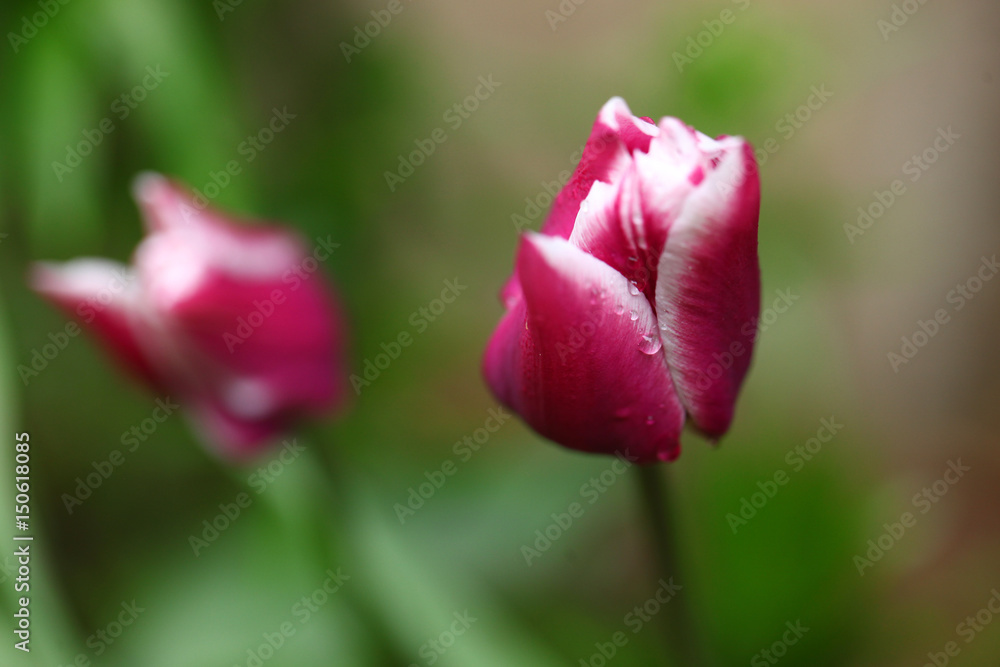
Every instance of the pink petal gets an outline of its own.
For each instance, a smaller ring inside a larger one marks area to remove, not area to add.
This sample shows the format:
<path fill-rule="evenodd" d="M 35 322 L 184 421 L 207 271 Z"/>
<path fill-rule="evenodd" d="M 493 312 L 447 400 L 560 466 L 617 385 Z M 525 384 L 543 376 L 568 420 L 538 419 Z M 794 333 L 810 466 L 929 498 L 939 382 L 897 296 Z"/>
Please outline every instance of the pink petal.
<path fill-rule="evenodd" d="M 660 257 L 670 228 L 681 211 L 688 197 L 704 178 L 705 171 L 712 168 L 711 156 L 702 151 L 699 145 L 701 135 L 676 119 L 666 118 L 661 121 L 658 135 L 647 143 L 647 150 L 634 152 L 624 167 L 619 170 L 613 183 L 595 182 L 582 204 L 570 237 L 571 242 L 607 263 L 620 272 L 654 303 Z"/>
<path fill-rule="evenodd" d="M 506 314 L 490 342 L 484 360 L 484 373 L 495 394 L 544 436 L 566 446 L 584 451 L 606 453 L 625 452 L 643 462 L 677 458 L 684 415 L 665 365 L 653 311 L 644 296 L 631 294 L 626 279 L 606 264 L 561 239 L 532 234 L 524 237 L 517 260 L 525 299 Z"/>
<path fill-rule="evenodd" d="M 134 324 L 142 305 L 142 296 L 137 290 L 134 277 L 128 267 L 108 260 L 83 258 L 59 265 L 41 262 L 33 264 L 29 278 L 30 287 L 62 309 L 65 313 L 93 331 L 100 344 L 127 370 L 159 391 L 166 390 L 166 379 L 151 360 L 146 346 L 136 334 Z"/>
<path fill-rule="evenodd" d="M 633 116 L 623 99 L 616 97 L 608 101 L 601 110 L 594 124 L 579 164 L 570 180 L 557 197 L 542 230 L 544 234 L 569 238 L 580 209 L 580 204 L 590 191 L 595 181 L 613 182 L 630 161 L 630 153 L 647 150 L 651 139 L 657 132 L 656 126 L 644 120 Z"/>
<path fill-rule="evenodd" d="M 625 276 L 631 285 L 631 290 L 644 293 L 652 304 L 660 253 L 672 220 L 670 216 L 655 215 L 647 211 L 642 196 L 640 178 L 635 164 L 630 164 L 613 184 L 596 182 L 582 205 L 569 241 L 586 252 L 600 259 Z"/>
<path fill-rule="evenodd" d="M 187 265 L 197 277 L 179 290 L 167 273 L 147 268 L 146 260 L 157 255 L 156 243 L 174 241 L 166 236 L 147 240 L 148 245 L 136 257 L 146 290 L 164 321 L 170 323 L 172 343 L 180 349 L 171 365 L 192 394 L 199 397 L 201 419 L 210 435 L 230 450 L 256 446 L 255 438 L 270 437 L 280 426 L 303 416 L 319 416 L 339 406 L 346 396 L 345 360 L 341 356 L 345 345 L 343 319 L 337 303 L 320 274 L 297 276 L 304 254 L 296 256 L 296 261 L 268 264 L 269 275 L 248 276 L 245 271 L 230 272 L 232 262 L 213 256 L 202 266 Z M 285 233 L 275 242 L 288 243 Z"/>
<path fill-rule="evenodd" d="M 34 275 L 35 287 L 94 328 L 110 350 L 157 389 L 180 403 L 208 441 L 227 456 L 245 456 L 264 448 L 301 416 L 325 414 L 341 403 L 347 392 L 343 354 L 344 326 L 339 305 L 313 264 L 299 236 L 277 226 L 240 224 L 196 200 L 187 190 L 156 174 L 145 174 L 136 180 L 135 192 L 150 231 L 133 256 L 134 270 L 127 289 L 93 315 L 87 303 L 104 289 L 116 264 L 86 259 L 57 268 L 39 266 Z"/>
<path fill-rule="evenodd" d="M 583 152 L 580 162 L 571 178 L 557 196 L 542 229 L 542 234 L 569 238 L 581 213 L 581 205 L 597 183 L 611 183 L 617 181 L 622 173 L 631 167 L 631 153 L 647 151 L 652 139 L 660 131 L 650 120 L 633 116 L 624 100 L 615 96 L 607 102 L 599 113 Z M 500 299 L 509 310 L 521 296 L 516 267 L 513 274 L 501 290 Z M 596 202 L 591 210 L 597 212 L 601 204 Z M 621 251 L 627 257 L 635 254 Z M 652 267 L 655 263 L 644 262 Z M 647 267 L 646 274 L 651 272 Z"/>
<path fill-rule="evenodd" d="M 721 437 L 731 424 L 737 393 L 750 364 L 760 304 L 760 280 L 757 253 L 757 231 L 760 193 L 758 174 L 751 146 L 739 138 L 727 138 L 715 142 L 702 135 L 697 140 L 710 159 L 708 172 L 693 193 L 686 198 L 681 213 L 671 225 L 659 266 L 655 302 L 666 355 L 681 401 L 697 427 L 711 437 Z M 665 191 L 660 195 L 663 201 L 671 201 L 674 195 Z"/>
<path fill-rule="evenodd" d="M 240 414 L 234 412 L 227 406 L 209 395 L 188 397 L 183 405 L 186 415 L 209 449 L 215 450 L 226 458 L 240 460 L 250 459 L 273 444 L 287 428 L 287 421 L 279 415 L 266 419 L 251 420 Z"/>
<path fill-rule="evenodd" d="M 197 373 L 223 404 L 231 406 L 231 412 L 252 421 L 278 414 L 298 415 L 321 414 L 333 408 L 345 398 L 344 361 L 339 355 L 345 344 L 340 313 L 335 310 L 333 298 L 318 275 L 295 282 L 247 282 L 214 272 L 187 299 L 171 306 L 166 315 L 183 336 L 188 355 L 207 360 Z M 254 386 L 254 392 L 241 391 Z"/>

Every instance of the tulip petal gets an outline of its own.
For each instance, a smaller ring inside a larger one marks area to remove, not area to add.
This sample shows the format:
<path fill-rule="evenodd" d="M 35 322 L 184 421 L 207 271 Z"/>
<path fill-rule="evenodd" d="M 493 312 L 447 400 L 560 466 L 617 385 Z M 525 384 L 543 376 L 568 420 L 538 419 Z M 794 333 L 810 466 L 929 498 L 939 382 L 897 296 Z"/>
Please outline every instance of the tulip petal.
<path fill-rule="evenodd" d="M 157 273 L 164 296 L 173 298 L 176 291 L 183 297 L 184 288 L 200 281 L 202 271 L 211 266 L 222 268 L 225 272 L 253 279 L 281 276 L 285 268 L 301 258 L 303 247 L 298 236 L 281 227 L 263 224 L 235 222 L 232 218 L 224 216 L 205 204 L 199 204 L 187 190 L 159 174 L 146 173 L 136 178 L 133 189 L 147 226 L 152 232 L 137 250 L 137 265 L 147 265 L 152 273 Z"/>
<path fill-rule="evenodd" d="M 128 267 L 112 261 L 95 258 L 81 258 L 62 264 L 39 262 L 32 266 L 29 283 L 34 290 L 58 306 L 69 316 L 79 320 L 94 332 L 96 338 L 118 362 L 130 372 L 161 390 L 167 387 L 163 377 L 150 358 L 148 347 L 137 335 L 134 324 L 145 306 L 136 287 L 134 276 Z"/>
<path fill-rule="evenodd" d="M 569 241 L 586 252 L 600 259 L 622 274 L 632 285 L 631 289 L 644 293 L 652 305 L 660 253 L 672 220 L 669 216 L 656 216 L 657 224 L 649 223 L 641 191 L 641 180 L 635 165 L 629 165 L 614 184 L 595 182 L 589 195 L 583 202 Z"/>
<path fill-rule="evenodd" d="M 543 234 L 569 238 L 580 209 L 580 204 L 587 196 L 596 180 L 607 183 L 615 181 L 620 173 L 629 165 L 629 154 L 638 151 L 646 151 L 652 138 L 657 132 L 656 126 L 643 119 L 634 117 L 623 99 L 616 97 L 608 101 L 601 110 L 595 122 L 578 166 L 569 181 L 556 198 L 551 211 L 542 229 Z"/>
<path fill-rule="evenodd" d="M 345 337 L 339 304 L 316 271 L 316 261 L 297 234 L 272 225 L 244 224 L 215 211 L 184 188 L 155 173 L 136 178 L 134 190 L 149 231 L 133 257 L 134 272 L 108 297 L 110 282 L 125 267 L 101 260 L 80 260 L 57 267 L 38 265 L 31 280 L 36 289 L 96 331 L 103 344 L 155 389 L 181 404 L 209 445 L 229 457 L 244 457 L 264 448 L 302 416 L 321 416 L 337 406 L 348 392 L 342 352 Z"/>
<path fill-rule="evenodd" d="M 339 325 L 340 315 L 332 309 L 333 298 L 318 277 L 295 283 L 296 289 L 280 282 L 249 283 L 214 272 L 186 301 L 175 304 L 166 314 L 183 334 L 188 348 L 210 362 L 210 366 L 198 369 L 198 374 L 213 386 L 213 395 L 222 397 L 230 412 L 252 421 L 283 413 L 321 414 L 342 401 L 346 393 L 344 363 L 335 352 L 343 347 L 344 335 Z"/>
<path fill-rule="evenodd" d="M 709 139 L 675 118 L 664 118 L 644 150 L 635 150 L 627 163 L 615 176 L 613 183 L 594 181 L 590 192 L 581 204 L 570 238 L 571 242 L 604 261 L 623 274 L 654 303 L 659 261 L 670 227 L 679 214 L 687 198 L 704 178 L 705 171 L 712 168 L 711 157 L 701 150 L 700 141 Z"/>
<path fill-rule="evenodd" d="M 644 296 L 630 292 L 628 281 L 611 267 L 561 239 L 533 234 L 524 237 L 517 259 L 524 297 L 502 320 L 487 349 L 483 367 L 486 378 L 496 395 L 544 436 L 580 451 L 607 453 L 623 452 L 641 462 L 675 459 L 679 452 L 679 437 L 685 416 L 665 365 L 653 310 Z"/>
<path fill-rule="evenodd" d="M 215 450 L 229 459 L 243 460 L 251 458 L 269 447 L 286 430 L 287 424 L 282 414 L 269 419 L 251 420 L 232 411 L 228 406 L 224 405 L 210 395 L 206 394 L 196 397 L 189 397 L 185 405 L 188 419 L 209 449 Z"/>
<path fill-rule="evenodd" d="M 569 239 L 581 214 L 581 203 L 591 195 L 593 187 L 600 183 L 611 183 L 617 180 L 622 172 L 631 166 L 630 154 L 647 150 L 653 137 L 658 133 L 657 126 L 647 119 L 634 117 L 624 100 L 615 96 L 603 106 L 596 119 L 578 165 L 570 179 L 555 198 L 550 212 L 541 230 L 543 234 Z M 521 296 L 516 268 L 500 292 L 500 300 L 509 310 Z"/>
<path fill-rule="evenodd" d="M 736 396 L 750 363 L 760 304 L 760 279 L 757 255 L 757 231 L 760 193 L 758 175 L 752 148 L 740 138 L 727 138 L 716 142 L 703 136 L 696 138 L 709 157 L 708 172 L 693 193 L 688 196 L 670 229 L 659 265 L 655 304 L 668 364 L 671 369 L 680 399 L 697 428 L 714 439 L 722 436 L 731 424 Z M 667 201 L 674 196 L 665 191 L 660 199 Z M 654 174 L 648 168 L 643 175 Z"/>
<path fill-rule="evenodd" d="M 302 271 L 307 254 L 299 238 L 285 229 L 262 225 L 251 227 L 234 224 L 209 210 L 189 212 L 187 225 L 176 222 L 178 208 L 194 206 L 187 193 L 162 177 L 146 176 L 136 187 L 150 221 L 163 230 L 148 237 L 136 251 L 136 263 L 144 290 L 153 297 L 164 320 L 172 323 L 172 339 L 181 341 L 184 352 L 171 362 L 178 374 L 185 376 L 198 405 L 198 419 L 214 439 L 237 449 L 279 428 L 273 421 L 279 415 L 284 421 L 308 414 L 321 414 L 340 403 L 346 394 L 345 363 L 338 355 L 344 339 L 339 308 L 320 276 Z"/>

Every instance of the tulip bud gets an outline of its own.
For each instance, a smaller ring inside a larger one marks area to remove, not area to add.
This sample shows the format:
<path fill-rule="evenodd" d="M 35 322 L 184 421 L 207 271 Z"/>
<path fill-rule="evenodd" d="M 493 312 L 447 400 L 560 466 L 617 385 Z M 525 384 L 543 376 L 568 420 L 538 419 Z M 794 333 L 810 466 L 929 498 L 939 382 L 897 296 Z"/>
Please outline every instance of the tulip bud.
<path fill-rule="evenodd" d="M 32 267 L 31 286 L 89 328 L 119 362 L 153 390 L 176 399 L 204 438 L 224 455 L 236 458 L 252 455 L 276 440 L 298 417 L 323 415 L 344 401 L 346 384 L 343 362 L 344 330 L 340 308 L 330 288 L 320 277 L 302 270 L 310 265 L 315 270 L 322 244 L 310 252 L 297 234 L 276 225 L 246 225 L 210 208 L 161 175 L 147 174 L 135 179 L 135 196 L 146 221 L 147 235 L 135 251 L 131 267 L 100 259 L 78 259 L 59 265 L 40 263 Z"/>
<path fill-rule="evenodd" d="M 495 395 L 542 435 L 572 449 L 609 454 L 625 452 L 643 462 L 675 459 L 680 453 L 680 431 L 687 420 L 708 437 L 718 440 L 731 425 L 737 394 L 750 365 L 760 306 L 760 283 L 757 250 L 759 183 L 753 149 L 739 137 L 710 138 L 669 117 L 657 123 L 633 116 L 622 99 L 614 98 L 601 110 L 574 175 L 558 195 L 541 233 L 523 236 L 513 275 L 501 293 L 507 310 L 488 345 L 483 364 L 485 378 Z"/>

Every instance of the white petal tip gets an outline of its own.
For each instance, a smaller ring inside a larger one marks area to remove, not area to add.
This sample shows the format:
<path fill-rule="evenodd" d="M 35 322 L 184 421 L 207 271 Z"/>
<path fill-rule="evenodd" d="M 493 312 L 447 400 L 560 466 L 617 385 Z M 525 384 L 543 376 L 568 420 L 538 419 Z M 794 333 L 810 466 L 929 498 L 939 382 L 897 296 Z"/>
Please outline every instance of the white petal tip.
<path fill-rule="evenodd" d="M 154 199 L 157 191 L 168 184 L 168 179 L 160 173 L 152 171 L 144 171 L 137 174 L 132 181 L 132 190 L 134 198 L 138 202 L 148 202 Z"/>

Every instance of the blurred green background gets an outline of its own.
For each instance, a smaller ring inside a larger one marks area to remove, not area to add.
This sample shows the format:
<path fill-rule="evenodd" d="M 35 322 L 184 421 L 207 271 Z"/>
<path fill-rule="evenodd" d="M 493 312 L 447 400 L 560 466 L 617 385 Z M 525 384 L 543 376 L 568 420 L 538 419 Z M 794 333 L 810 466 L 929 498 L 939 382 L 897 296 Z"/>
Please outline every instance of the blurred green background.
<path fill-rule="evenodd" d="M 34 543 L 31 654 L 14 651 L 9 631 L 0 649 L 3 665 L 225 665 L 600 665 L 616 631 L 629 637 L 607 664 L 646 666 L 658 660 L 662 632 L 655 617 L 636 633 L 632 612 L 659 588 L 631 473 L 620 477 L 544 552 L 528 565 L 522 551 L 612 462 L 553 447 L 511 418 L 473 454 L 454 445 L 483 426 L 495 404 L 479 376 L 480 351 L 502 311 L 495 296 L 512 267 L 519 217 L 538 228 L 547 185 L 570 168 L 602 103 L 623 95 L 637 116 L 678 116 L 708 134 L 741 134 L 763 149 L 760 243 L 765 308 L 789 291 L 796 299 L 762 334 L 734 427 L 718 449 L 687 435 L 684 454 L 669 470 L 685 569 L 675 577 L 696 612 L 698 631 L 718 665 L 763 664 L 804 665 L 923 665 L 953 641 L 959 651 L 949 664 L 995 666 L 1000 655 L 1000 619 L 981 613 L 1000 584 L 1000 351 L 1000 281 L 988 282 L 959 309 L 947 296 L 998 250 L 998 6 L 987 0 L 949 2 L 569 2 L 458 3 L 51 0 L 2 4 L 5 45 L 0 50 L 0 430 L 11 453 L 15 431 L 31 433 Z M 25 288 L 28 262 L 91 255 L 126 260 L 143 233 L 128 184 L 144 168 L 175 175 L 231 211 L 281 221 L 342 244 L 322 269 L 339 285 L 350 313 L 355 370 L 403 331 L 415 338 L 340 419 L 298 439 L 308 450 L 286 466 L 267 459 L 234 471 L 204 451 L 180 417 L 169 418 L 132 452 L 122 446 L 122 435 L 151 415 L 156 400 L 114 371 L 89 337 L 75 338 L 27 384 L 17 372 L 67 321 Z M 243 491 L 253 502 L 196 556 L 189 540 Z M 942 307 L 951 317 L 912 359 L 894 369 L 887 358 Z M 447 137 L 404 182 L 388 187 L 385 175 L 439 126 Z M 124 462 L 71 513 L 63 500 L 117 448 Z M 404 521 L 396 508 L 450 460 L 457 471 Z M 469 288 L 426 327 L 411 319 L 453 279 Z M 959 459 L 970 471 L 923 510 L 913 498 Z M 743 526 L 731 518 L 779 470 L 790 478 Z M 906 188 L 861 234 L 848 229 L 898 178 Z M 843 426 L 809 461 L 785 457 L 817 435 L 824 418 Z M 0 547 L 4 615 L 13 613 L 14 547 Z M 490 77 L 500 85 L 466 117 L 445 114 Z M 339 479 L 332 502 L 316 462 L 320 439 L 328 444 Z M 246 148 L 278 109 L 295 116 L 266 146 Z M 12 453 L 0 469 L 0 516 L 12 517 Z M 858 561 L 881 536 L 893 546 L 859 575 Z M 897 541 L 882 535 L 909 510 L 917 520 Z M 259 493 L 248 478 L 268 463 L 279 473 Z M 788 622 L 810 628 L 795 645 L 780 646 Z M 92 144 L 76 167 L 58 168 L 80 142 Z M 337 539 L 327 554 L 314 531 L 327 522 Z M 322 587 L 339 566 L 341 588 L 328 595 Z M 949 127 L 959 138 L 924 155 Z M 960 625 L 980 611 L 978 631 Z M 219 176 L 235 160 L 239 174 Z"/>

